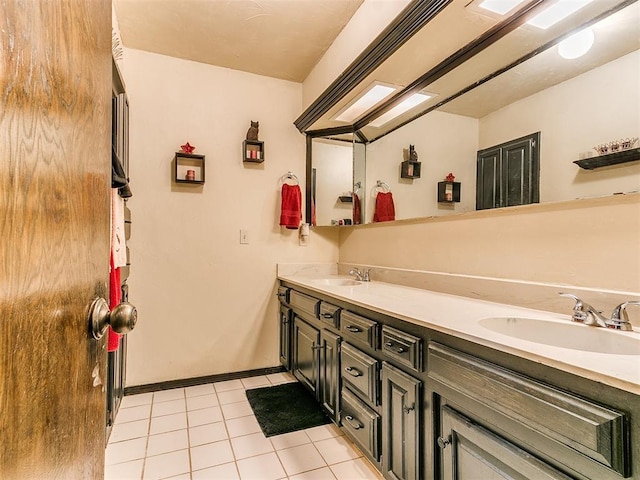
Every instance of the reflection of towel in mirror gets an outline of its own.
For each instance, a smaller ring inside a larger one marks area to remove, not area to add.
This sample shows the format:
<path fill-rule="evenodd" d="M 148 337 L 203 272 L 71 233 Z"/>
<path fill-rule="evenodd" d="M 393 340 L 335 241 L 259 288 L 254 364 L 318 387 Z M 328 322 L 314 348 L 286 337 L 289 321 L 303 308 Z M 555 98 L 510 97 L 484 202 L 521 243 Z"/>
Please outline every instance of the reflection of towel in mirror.
<path fill-rule="evenodd" d="M 358 226 L 361 222 L 361 206 L 359 197 L 356 193 L 352 193 L 353 205 L 353 224 Z"/>
<path fill-rule="evenodd" d="M 374 216 L 373 221 L 376 222 L 392 221 L 395 220 L 395 209 L 392 194 L 391 192 L 378 192 L 376 198 L 376 202 Z"/>
<path fill-rule="evenodd" d="M 290 185 L 285 183 L 282 187 L 282 196 L 280 222 L 280 225 L 290 229 L 298 229 L 302 218 L 302 212 L 301 191 L 298 185 Z"/>

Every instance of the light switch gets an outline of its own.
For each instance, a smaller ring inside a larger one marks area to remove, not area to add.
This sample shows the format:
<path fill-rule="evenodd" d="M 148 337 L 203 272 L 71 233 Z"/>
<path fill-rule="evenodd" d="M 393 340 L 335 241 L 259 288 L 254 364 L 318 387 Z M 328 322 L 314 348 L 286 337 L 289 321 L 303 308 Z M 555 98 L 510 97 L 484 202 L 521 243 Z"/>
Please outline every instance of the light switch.
<path fill-rule="evenodd" d="M 249 235 L 247 230 L 241 229 L 240 232 L 240 244 L 249 244 Z"/>

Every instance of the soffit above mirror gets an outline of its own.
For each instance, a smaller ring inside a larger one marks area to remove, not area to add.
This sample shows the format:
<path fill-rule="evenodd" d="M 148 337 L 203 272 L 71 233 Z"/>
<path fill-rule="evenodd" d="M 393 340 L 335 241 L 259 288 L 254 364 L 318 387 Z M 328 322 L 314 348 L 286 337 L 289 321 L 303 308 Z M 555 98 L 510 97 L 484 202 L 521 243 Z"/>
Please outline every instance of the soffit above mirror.
<path fill-rule="evenodd" d="M 480 12 L 476 2 L 453 0 L 382 63 L 365 75 L 339 100 L 325 106 L 324 111 L 306 128 L 305 132 L 357 131 L 362 140 L 372 141 L 434 109 L 476 118 L 480 118 L 506 105 L 604 64 L 640 48 L 640 8 L 636 0 L 594 0 L 564 20 L 544 30 L 524 23 L 548 6 L 550 2 L 532 1 L 524 4 L 509 17 L 500 17 Z M 380 105 L 349 124 L 334 119 L 375 82 L 401 87 Z M 558 55 L 555 45 L 562 38 L 592 23 L 597 40 L 587 57 L 566 61 Z M 423 103 L 383 125 L 377 127 L 366 123 L 390 108 L 401 99 L 420 91 L 436 95 Z M 465 59 L 456 63 L 456 58 Z"/>

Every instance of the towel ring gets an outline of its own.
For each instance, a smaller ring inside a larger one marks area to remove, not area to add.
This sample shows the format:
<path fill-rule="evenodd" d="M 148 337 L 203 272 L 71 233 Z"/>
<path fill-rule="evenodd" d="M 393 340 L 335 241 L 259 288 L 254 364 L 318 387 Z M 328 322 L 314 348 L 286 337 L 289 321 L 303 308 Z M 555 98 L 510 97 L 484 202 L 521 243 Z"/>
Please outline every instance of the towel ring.
<path fill-rule="evenodd" d="M 293 181 L 295 185 L 298 185 L 299 183 L 298 177 L 290 171 L 285 174 L 281 176 L 280 180 L 282 183 L 286 183 L 288 181 Z"/>
<path fill-rule="evenodd" d="M 372 189 L 371 193 L 374 198 L 376 197 L 379 192 L 385 193 L 389 193 L 391 190 L 389 185 L 385 182 L 378 180 L 377 180 L 376 184 Z"/>
<path fill-rule="evenodd" d="M 361 187 L 361 182 L 356 182 L 353 187 L 353 191 L 352 193 L 357 195 L 358 194 Z"/>

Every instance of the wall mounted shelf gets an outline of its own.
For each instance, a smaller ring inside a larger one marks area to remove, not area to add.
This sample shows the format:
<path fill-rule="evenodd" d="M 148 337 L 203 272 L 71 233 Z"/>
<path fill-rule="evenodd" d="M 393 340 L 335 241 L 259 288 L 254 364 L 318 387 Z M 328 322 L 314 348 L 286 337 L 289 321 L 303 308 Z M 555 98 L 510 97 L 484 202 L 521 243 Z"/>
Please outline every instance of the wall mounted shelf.
<path fill-rule="evenodd" d="M 461 194 L 460 195 L 461 187 L 461 182 L 453 182 L 443 181 L 438 183 L 438 203 L 455 203 L 460 202 Z"/>
<path fill-rule="evenodd" d="M 188 184 L 196 184 L 201 185 L 205 183 L 205 155 L 192 154 L 176 151 L 173 164 L 173 179 L 175 183 Z"/>
<path fill-rule="evenodd" d="M 579 160 L 573 162 L 583 169 L 592 170 L 601 167 L 615 165 L 640 160 L 640 148 L 633 148 L 612 153 Z"/>
<path fill-rule="evenodd" d="M 421 162 L 416 161 L 412 161 L 403 161 L 401 164 L 401 178 L 411 179 L 420 178 L 421 174 Z"/>
<path fill-rule="evenodd" d="M 258 163 L 264 162 L 264 142 L 256 140 L 245 140 L 243 143 L 243 162 Z"/>

